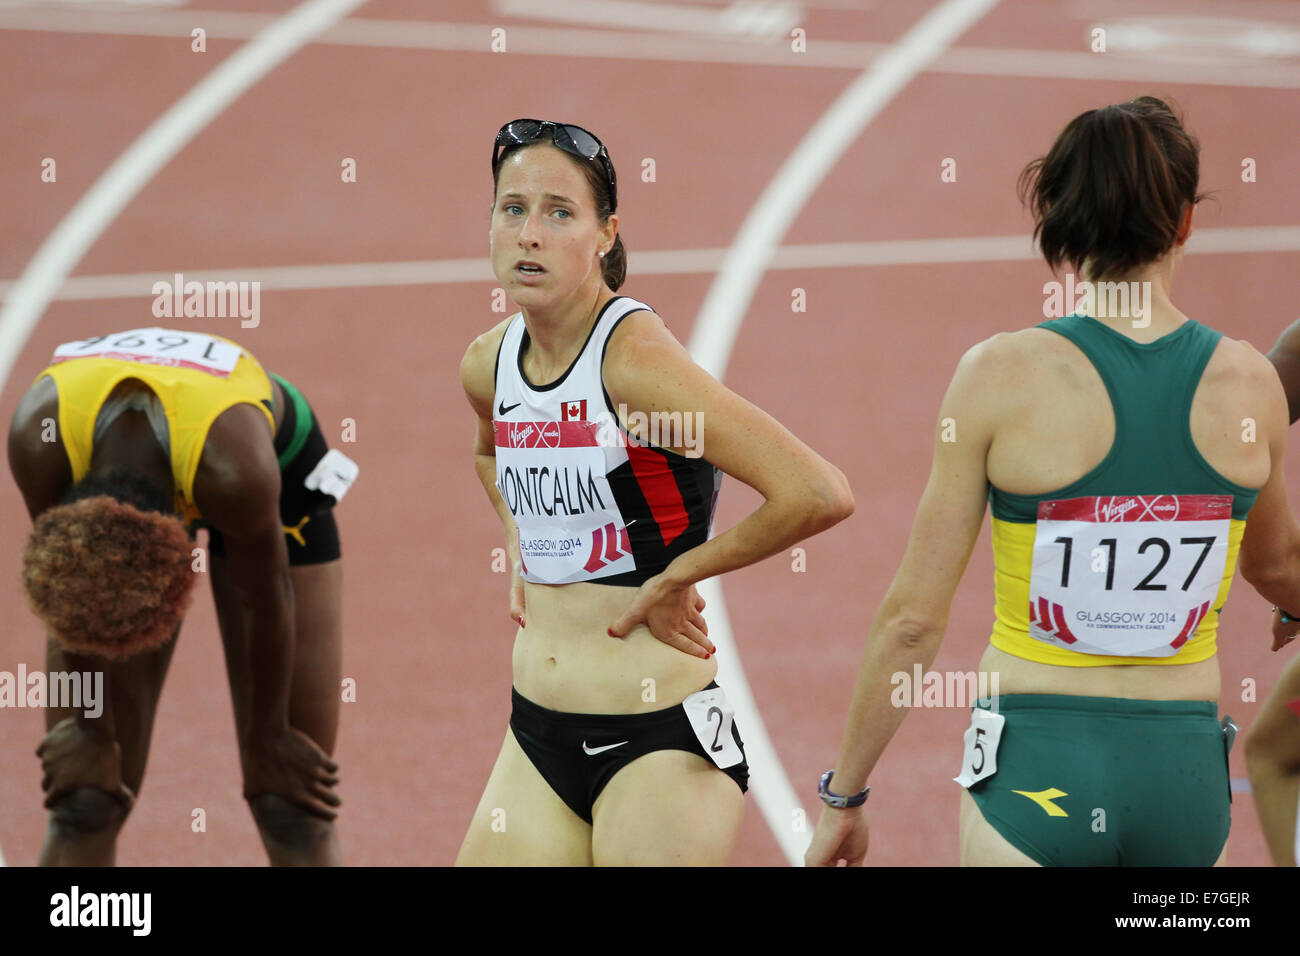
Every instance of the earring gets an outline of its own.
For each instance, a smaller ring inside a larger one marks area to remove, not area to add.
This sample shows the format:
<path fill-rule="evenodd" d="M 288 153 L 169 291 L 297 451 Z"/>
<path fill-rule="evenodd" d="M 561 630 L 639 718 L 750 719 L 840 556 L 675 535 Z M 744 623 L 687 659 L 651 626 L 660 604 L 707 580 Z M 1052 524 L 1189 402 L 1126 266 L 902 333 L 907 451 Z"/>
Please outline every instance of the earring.
<path fill-rule="evenodd" d="M 603 258 L 606 254 L 607 253 L 603 251 L 599 253 L 599 257 Z"/>

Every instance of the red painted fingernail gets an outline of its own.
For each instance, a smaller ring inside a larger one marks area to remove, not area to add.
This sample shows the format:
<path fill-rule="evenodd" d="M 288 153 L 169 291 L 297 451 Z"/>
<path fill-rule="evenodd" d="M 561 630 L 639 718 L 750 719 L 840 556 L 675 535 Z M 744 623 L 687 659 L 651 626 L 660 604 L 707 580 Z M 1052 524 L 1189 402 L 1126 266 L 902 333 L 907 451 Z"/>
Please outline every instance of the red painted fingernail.
<path fill-rule="evenodd" d="M 616 637 L 616 636 L 612 630 L 612 628 L 607 628 L 607 635 L 611 637 Z"/>
<path fill-rule="evenodd" d="M 706 656 L 705 658 L 706 660 L 710 659 L 712 655 L 711 652 L 706 652 Z"/>
<path fill-rule="evenodd" d="M 521 615 L 519 619 L 519 621 L 521 628 L 526 626 L 524 617 Z"/>

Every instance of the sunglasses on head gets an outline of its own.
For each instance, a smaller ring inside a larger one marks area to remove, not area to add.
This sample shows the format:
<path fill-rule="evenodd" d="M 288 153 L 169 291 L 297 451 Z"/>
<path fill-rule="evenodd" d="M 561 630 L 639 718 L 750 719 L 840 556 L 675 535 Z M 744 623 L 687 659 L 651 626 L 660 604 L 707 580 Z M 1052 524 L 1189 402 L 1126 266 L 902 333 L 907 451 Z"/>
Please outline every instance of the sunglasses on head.
<path fill-rule="evenodd" d="M 497 134 L 493 150 L 492 164 L 494 171 L 503 149 L 517 145 L 527 145 L 537 142 L 549 133 L 554 146 L 590 162 L 598 162 L 603 170 L 610 188 L 611 211 L 617 208 L 617 195 L 615 173 L 606 148 L 595 135 L 578 126 L 531 119 L 518 119 L 504 125 Z"/>

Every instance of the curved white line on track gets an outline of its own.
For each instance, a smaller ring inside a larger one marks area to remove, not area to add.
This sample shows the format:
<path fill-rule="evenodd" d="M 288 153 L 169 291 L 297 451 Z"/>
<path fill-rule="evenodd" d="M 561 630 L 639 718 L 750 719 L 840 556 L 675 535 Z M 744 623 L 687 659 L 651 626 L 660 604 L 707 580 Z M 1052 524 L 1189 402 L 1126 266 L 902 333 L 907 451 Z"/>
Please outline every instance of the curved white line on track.
<path fill-rule="evenodd" d="M 863 73 L 835 101 L 793 151 L 751 209 L 727 253 L 698 316 L 688 348 L 695 361 L 721 380 L 742 322 L 757 285 L 788 228 L 831 168 L 871 121 L 910 80 L 996 4 L 998 0 L 947 0 L 938 4 Z M 697 585 L 710 608 L 710 637 L 719 648 L 719 679 L 741 720 L 755 798 L 784 854 L 791 865 L 801 865 L 815 819 L 808 818 L 767 733 L 747 681 L 730 628 L 719 580 L 715 577 Z M 795 820 L 807 821 L 807 830 L 796 830 Z"/>
<path fill-rule="evenodd" d="M 43 242 L 15 284 L 0 313 L 0 390 L 43 312 L 71 270 L 136 194 L 199 132 L 237 98 L 280 63 L 340 19 L 364 4 L 366 0 L 309 0 L 278 19 L 214 68 L 134 141 L 101 176 Z"/>

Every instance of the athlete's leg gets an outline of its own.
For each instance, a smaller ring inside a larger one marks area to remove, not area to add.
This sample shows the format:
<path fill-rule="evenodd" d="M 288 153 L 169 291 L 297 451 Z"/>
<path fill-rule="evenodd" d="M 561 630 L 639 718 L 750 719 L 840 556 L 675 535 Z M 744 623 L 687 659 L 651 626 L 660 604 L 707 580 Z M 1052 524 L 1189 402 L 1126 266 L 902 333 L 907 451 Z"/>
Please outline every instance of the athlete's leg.
<path fill-rule="evenodd" d="M 113 739 L 105 739 L 102 746 L 120 748 L 121 780 L 139 798 L 157 705 L 177 637 L 175 633 L 161 648 L 118 662 L 96 659 L 95 669 L 103 671 L 105 688 L 114 723 Z M 115 864 L 116 839 L 129 812 L 115 796 L 97 787 L 81 787 L 66 794 L 50 810 L 46 834 L 38 862 L 43 866 L 110 866 Z M 47 674 L 72 670 L 58 642 L 49 639 L 46 656 Z M 74 708 L 46 708 L 46 730 L 51 730 L 63 720 L 75 717 Z"/>
<path fill-rule="evenodd" d="M 289 723 L 310 737 L 331 756 L 336 742 L 341 694 L 342 614 L 341 609 L 342 560 L 290 567 L 294 596 L 294 653 Z M 338 865 L 341 861 L 335 825 L 276 795 L 264 794 L 250 799 L 250 808 L 272 865 Z M 213 555 L 210 562 L 212 585 L 225 652 L 238 738 L 241 742 L 249 711 L 248 695 L 251 681 L 247 639 L 234 609 L 233 592 L 226 559 Z"/>
<path fill-rule="evenodd" d="M 960 797 L 961 802 L 959 828 L 960 866 L 1039 866 L 1037 862 L 1008 842 L 982 815 L 969 793 L 963 787 Z"/>
<path fill-rule="evenodd" d="M 658 750 L 635 759 L 615 774 L 594 803 L 592 851 L 595 865 L 686 865 L 725 866 L 734 846 L 744 814 L 744 796 L 736 782 L 702 756 L 682 750 Z"/>
<path fill-rule="evenodd" d="M 476 865 L 591 866 L 592 829 L 553 790 L 520 747 L 512 731 L 507 729 L 505 740 L 455 862 L 457 866 Z"/>

